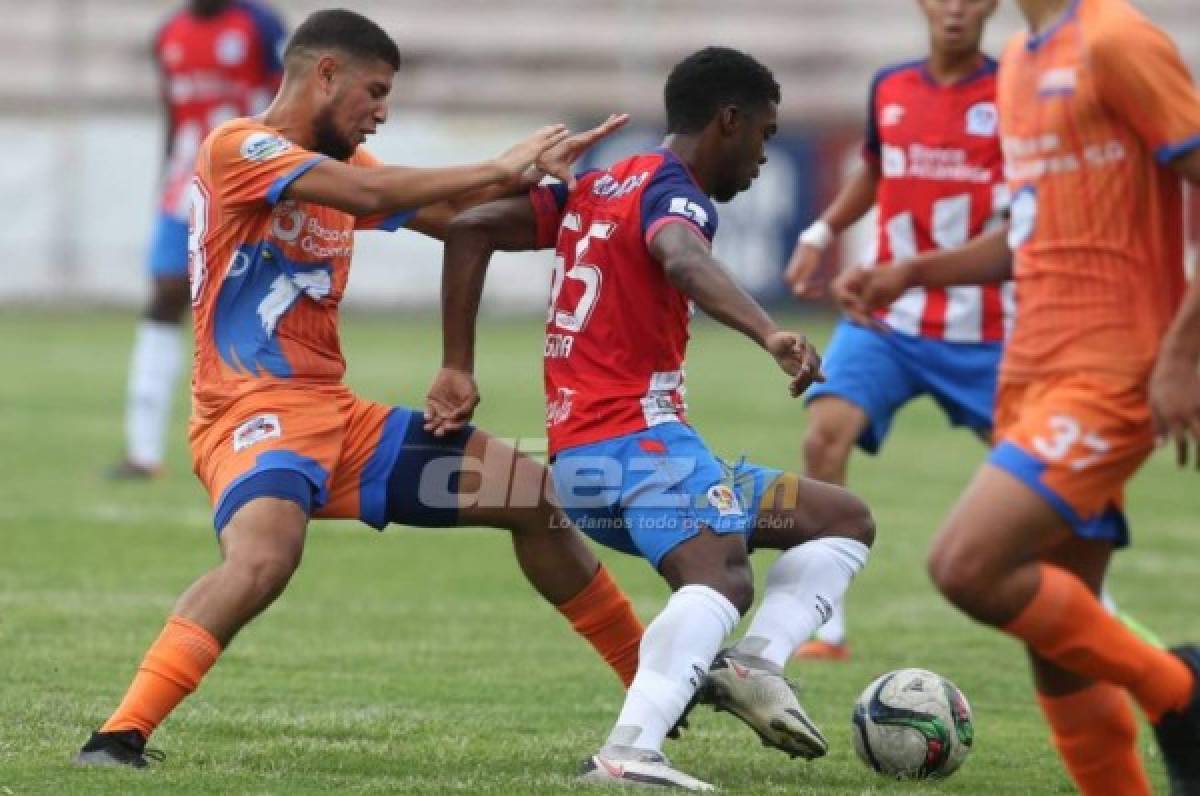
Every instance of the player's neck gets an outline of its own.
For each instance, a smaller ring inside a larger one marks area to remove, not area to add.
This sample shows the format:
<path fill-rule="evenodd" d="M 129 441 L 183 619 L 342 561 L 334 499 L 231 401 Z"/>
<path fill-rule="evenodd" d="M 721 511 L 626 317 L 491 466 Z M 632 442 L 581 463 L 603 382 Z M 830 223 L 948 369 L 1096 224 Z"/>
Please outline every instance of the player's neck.
<path fill-rule="evenodd" d="M 706 160 L 703 155 L 703 136 L 697 135 L 670 133 L 664 139 L 661 146 L 669 150 L 679 158 L 690 171 L 702 190 L 708 193 L 711 182 L 707 170 L 703 167 Z"/>
<path fill-rule="evenodd" d="M 1018 0 L 1019 7 L 1029 26 L 1031 34 L 1039 34 L 1059 20 L 1066 12 L 1073 0 Z"/>
<path fill-rule="evenodd" d="M 959 82 L 971 76 L 979 69 L 983 54 L 978 50 L 959 52 L 939 51 L 935 49 L 931 53 L 927 63 L 927 71 L 936 83 L 943 85 L 951 85 Z"/>
<path fill-rule="evenodd" d="M 258 118 L 266 126 L 279 131 L 283 136 L 296 145 L 310 149 L 316 144 L 313 132 L 312 115 L 307 110 L 303 102 L 294 96 L 285 82 L 284 86 L 268 108 Z"/>

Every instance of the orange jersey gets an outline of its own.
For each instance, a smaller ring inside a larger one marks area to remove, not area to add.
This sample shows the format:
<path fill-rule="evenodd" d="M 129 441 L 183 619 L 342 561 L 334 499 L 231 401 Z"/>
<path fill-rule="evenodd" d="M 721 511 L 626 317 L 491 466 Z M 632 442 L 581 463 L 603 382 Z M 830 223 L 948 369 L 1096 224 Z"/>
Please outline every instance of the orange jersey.
<path fill-rule="evenodd" d="M 1003 149 L 1012 197 L 1010 244 L 1016 254 L 1017 318 L 1001 370 L 1006 379 L 1021 381 L 1062 373 L 1104 373 L 1143 382 L 1184 291 L 1182 190 L 1180 178 L 1165 165 L 1175 157 L 1200 146 L 1200 100 L 1178 52 L 1166 36 L 1124 0 L 1074 0 L 1062 19 L 1039 35 L 1020 34 L 1009 44 L 1001 63 L 998 94 Z"/>
<path fill-rule="evenodd" d="M 289 185 L 325 157 L 289 142 L 279 132 L 252 119 L 237 119 L 216 128 L 202 144 L 192 185 L 192 216 L 189 240 L 189 262 L 195 334 L 192 431 L 193 441 L 239 398 L 273 387 L 301 388 L 340 384 L 345 368 L 338 335 L 338 307 L 348 279 L 355 230 L 367 228 L 397 229 L 413 216 L 411 212 L 361 219 L 335 209 L 281 198 Z M 375 158 L 360 148 L 348 162 L 362 166 L 377 164 Z"/>

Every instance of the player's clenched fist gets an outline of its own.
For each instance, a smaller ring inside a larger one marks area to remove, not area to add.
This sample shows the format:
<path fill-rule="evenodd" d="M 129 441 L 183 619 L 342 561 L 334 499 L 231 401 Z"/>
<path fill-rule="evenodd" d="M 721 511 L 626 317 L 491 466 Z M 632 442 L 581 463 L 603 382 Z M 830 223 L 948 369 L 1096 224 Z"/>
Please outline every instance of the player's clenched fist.
<path fill-rule="evenodd" d="M 821 359 L 815 348 L 807 340 L 804 336 L 793 332 L 778 331 L 769 335 L 766 341 L 767 350 L 773 355 L 780 366 L 792 379 L 789 385 L 789 392 L 795 398 L 803 393 L 812 383 L 825 381 L 821 368 Z"/>

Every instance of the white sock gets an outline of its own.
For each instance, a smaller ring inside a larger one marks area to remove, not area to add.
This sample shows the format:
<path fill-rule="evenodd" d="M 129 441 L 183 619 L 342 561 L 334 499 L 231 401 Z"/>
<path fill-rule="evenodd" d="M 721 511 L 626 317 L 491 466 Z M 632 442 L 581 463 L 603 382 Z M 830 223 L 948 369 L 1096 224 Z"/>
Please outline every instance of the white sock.
<path fill-rule="evenodd" d="M 818 628 L 815 635 L 817 639 L 833 645 L 845 644 L 846 635 L 845 598 L 833 602 L 832 614 L 828 620 Z"/>
<path fill-rule="evenodd" d="M 645 630 L 639 650 L 639 665 L 635 678 L 628 691 L 623 707 L 607 743 L 660 751 L 663 740 L 685 709 L 724 641 L 739 621 L 739 612 L 727 598 L 708 586 L 689 583 L 674 593 L 663 610 Z"/>
<path fill-rule="evenodd" d="M 138 326 L 132 354 L 128 385 L 126 413 L 126 454 L 132 463 L 146 467 L 159 467 L 164 459 L 166 436 L 175 384 L 181 365 L 181 333 L 179 324 L 143 320 Z"/>
<path fill-rule="evenodd" d="M 868 548 L 858 541 L 843 537 L 826 537 L 810 541 L 787 550 L 774 563 L 768 573 L 764 597 L 743 639 L 737 647 L 783 667 L 798 646 L 809 638 L 829 617 L 833 605 L 841 600 L 851 580 L 864 565 L 868 555 Z"/>

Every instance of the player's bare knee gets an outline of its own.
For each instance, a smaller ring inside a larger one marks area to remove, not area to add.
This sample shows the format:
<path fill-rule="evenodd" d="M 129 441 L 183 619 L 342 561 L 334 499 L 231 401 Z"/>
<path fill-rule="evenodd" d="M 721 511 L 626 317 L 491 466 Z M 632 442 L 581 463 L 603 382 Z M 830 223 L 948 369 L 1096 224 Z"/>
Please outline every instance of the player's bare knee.
<path fill-rule="evenodd" d="M 255 551 L 226 563 L 237 568 L 241 577 L 247 585 L 256 603 L 261 605 L 269 603 L 282 594 L 299 565 L 301 557 L 299 551 Z"/>
<path fill-rule="evenodd" d="M 876 529 L 874 518 L 868 505 L 860 498 L 848 491 L 844 491 L 844 495 L 839 504 L 840 511 L 838 517 L 834 522 L 831 535 L 839 536 L 855 540 L 868 547 L 872 546 L 875 539 Z"/>
<path fill-rule="evenodd" d="M 804 438 L 803 447 L 806 469 L 811 473 L 822 473 L 830 471 L 840 471 L 849 457 L 853 443 L 841 429 L 828 423 L 814 423 L 809 426 Z"/>
<path fill-rule="evenodd" d="M 932 581 L 938 589 L 950 602 L 968 611 L 977 601 L 982 591 L 986 586 L 986 574 L 982 566 L 970 556 L 964 556 L 954 545 L 934 546 L 927 559 L 927 570 Z"/>

